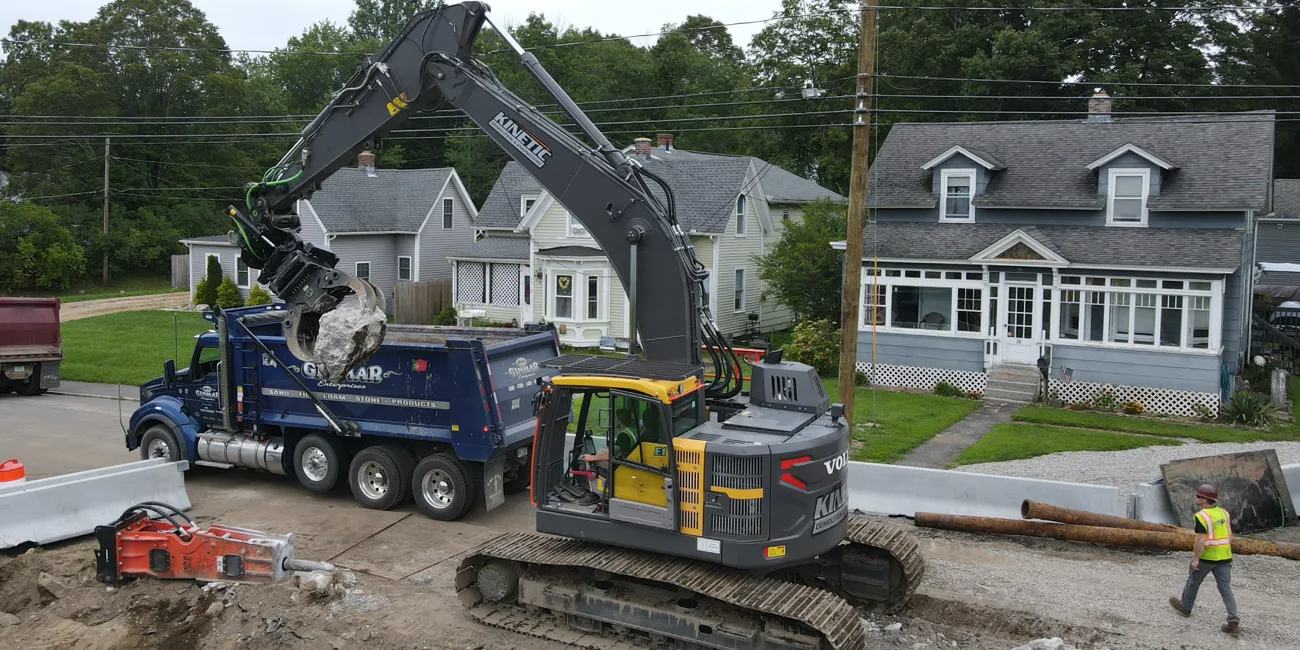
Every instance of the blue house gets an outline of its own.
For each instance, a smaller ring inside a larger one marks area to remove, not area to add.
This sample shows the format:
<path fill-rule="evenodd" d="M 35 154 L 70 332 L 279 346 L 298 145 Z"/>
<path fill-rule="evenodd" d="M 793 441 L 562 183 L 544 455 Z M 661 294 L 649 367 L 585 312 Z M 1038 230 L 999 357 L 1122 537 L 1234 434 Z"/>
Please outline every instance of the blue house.
<path fill-rule="evenodd" d="M 858 367 L 878 384 L 930 389 L 939 381 L 1013 402 L 1033 399 L 1039 359 L 1048 362 L 1050 394 L 1068 402 L 1089 401 L 1108 390 L 1120 403 L 1135 399 L 1149 412 L 1194 416 L 1197 404 L 1216 412 L 1248 350 L 1256 222 L 1270 211 L 1275 114 L 1271 111 L 1206 116 L 1126 117 L 1111 115 L 1110 98 L 1102 92 L 1092 98 L 1088 117 L 1073 120 L 895 124 L 869 170 L 866 204 L 870 215 L 864 233 Z"/>

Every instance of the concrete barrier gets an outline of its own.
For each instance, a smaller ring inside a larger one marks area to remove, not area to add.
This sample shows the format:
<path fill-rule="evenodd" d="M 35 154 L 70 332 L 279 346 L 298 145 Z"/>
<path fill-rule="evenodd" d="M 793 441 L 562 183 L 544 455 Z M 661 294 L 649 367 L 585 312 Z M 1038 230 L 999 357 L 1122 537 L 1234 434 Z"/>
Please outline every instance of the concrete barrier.
<path fill-rule="evenodd" d="M 1128 516 L 1127 507 L 1115 487 L 1021 478 L 883 464 L 851 462 L 848 466 L 849 507 L 870 514 L 912 516 L 917 512 L 929 512 L 1020 519 L 1020 506 L 1025 499 L 1116 516 Z"/>
<path fill-rule="evenodd" d="M 160 501 L 186 511 L 192 506 L 184 485 L 183 471 L 189 466 L 187 460 L 170 463 L 163 459 L 153 459 L 52 477 L 0 488 L 0 550 L 29 542 L 44 544 L 92 533 L 96 526 L 111 523 L 130 507 L 146 501 Z"/>

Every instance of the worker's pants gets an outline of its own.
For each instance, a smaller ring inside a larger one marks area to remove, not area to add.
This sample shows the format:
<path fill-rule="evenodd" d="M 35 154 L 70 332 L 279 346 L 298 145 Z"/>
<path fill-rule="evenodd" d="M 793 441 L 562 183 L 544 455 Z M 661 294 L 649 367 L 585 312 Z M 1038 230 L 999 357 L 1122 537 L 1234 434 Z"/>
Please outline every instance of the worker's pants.
<path fill-rule="evenodd" d="M 1202 561 L 1197 569 L 1189 569 L 1189 576 L 1182 595 L 1181 604 L 1188 612 L 1192 609 L 1199 589 L 1202 582 L 1208 574 L 1213 573 L 1218 590 L 1224 602 L 1228 622 L 1239 621 L 1237 607 L 1230 583 L 1231 562 L 1213 563 Z"/>

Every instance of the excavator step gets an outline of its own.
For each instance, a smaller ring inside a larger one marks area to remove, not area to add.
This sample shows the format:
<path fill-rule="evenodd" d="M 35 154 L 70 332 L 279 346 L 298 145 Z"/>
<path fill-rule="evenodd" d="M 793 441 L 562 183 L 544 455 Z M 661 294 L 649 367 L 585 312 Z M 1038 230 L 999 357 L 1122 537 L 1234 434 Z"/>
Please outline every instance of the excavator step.
<path fill-rule="evenodd" d="M 864 650 L 866 641 L 859 613 L 839 595 L 826 590 L 699 561 L 536 534 L 512 533 L 493 539 L 469 554 L 460 564 L 456 579 L 457 594 L 472 616 L 486 624 L 560 642 L 584 645 L 583 638 L 600 639 L 599 647 L 633 647 L 645 643 L 663 643 L 670 639 L 680 647 L 721 648 L 795 648 L 809 650 Z"/>

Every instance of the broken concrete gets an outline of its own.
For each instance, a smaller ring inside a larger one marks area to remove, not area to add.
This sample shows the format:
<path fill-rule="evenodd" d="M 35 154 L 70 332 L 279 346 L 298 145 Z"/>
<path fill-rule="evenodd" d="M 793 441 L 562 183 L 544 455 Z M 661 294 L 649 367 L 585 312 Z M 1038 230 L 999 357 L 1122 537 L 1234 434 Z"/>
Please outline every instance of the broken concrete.
<path fill-rule="evenodd" d="M 383 339 L 386 325 L 386 314 L 377 306 L 368 312 L 360 301 L 352 297 L 343 301 L 334 309 L 321 317 L 313 351 L 316 357 L 320 375 L 329 381 L 339 382 L 346 378 L 348 371 L 356 364 L 369 357 L 379 346 Z"/>

